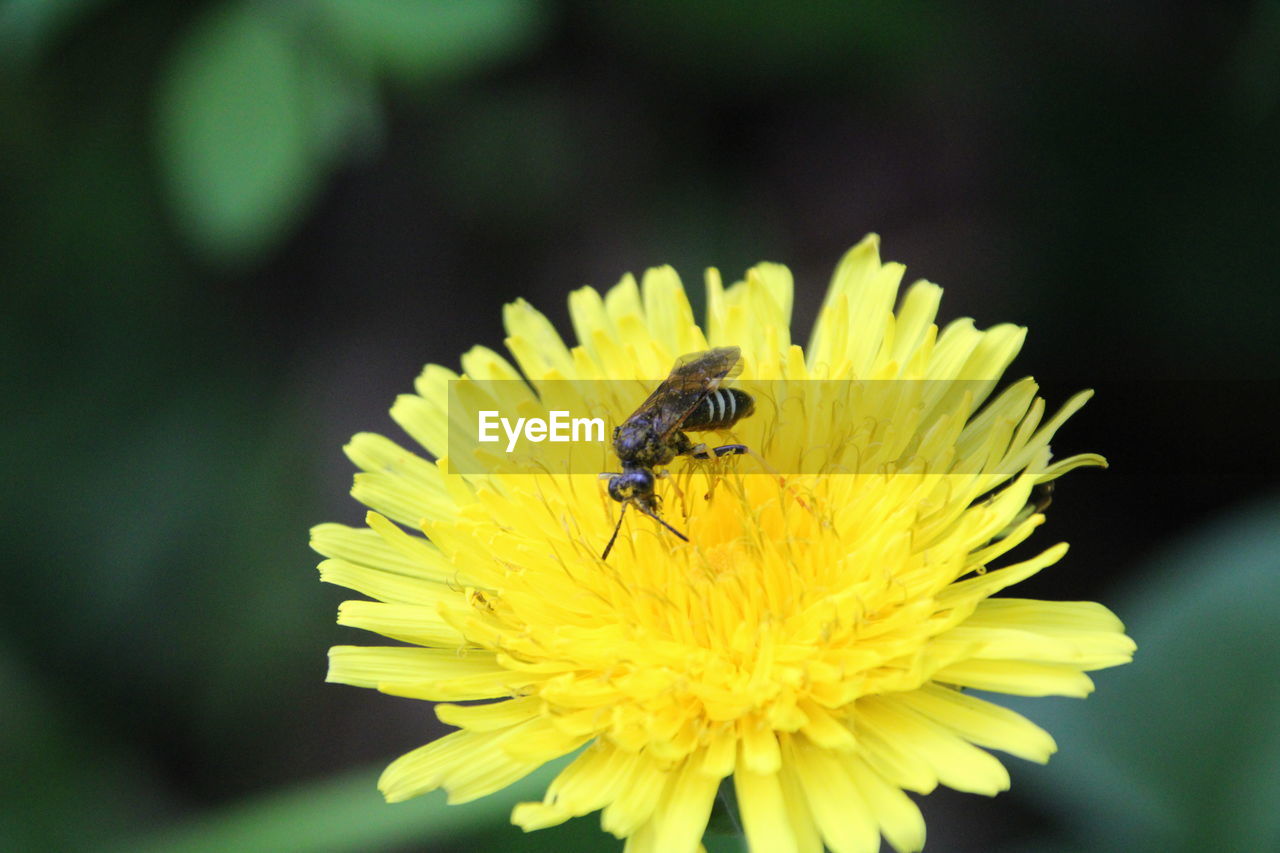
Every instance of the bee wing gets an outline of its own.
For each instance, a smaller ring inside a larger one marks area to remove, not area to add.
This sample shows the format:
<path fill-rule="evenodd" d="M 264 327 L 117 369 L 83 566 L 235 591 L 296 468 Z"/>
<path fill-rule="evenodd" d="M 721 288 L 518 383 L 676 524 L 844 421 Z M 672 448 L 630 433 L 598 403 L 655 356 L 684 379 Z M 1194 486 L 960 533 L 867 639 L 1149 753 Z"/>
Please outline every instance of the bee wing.
<path fill-rule="evenodd" d="M 674 432 L 705 398 L 727 380 L 739 374 L 742 368 L 740 348 L 734 346 L 717 348 L 702 352 L 686 354 L 677 360 L 669 376 L 632 415 L 632 419 L 643 416 L 650 421 L 651 428 L 664 438 Z"/>

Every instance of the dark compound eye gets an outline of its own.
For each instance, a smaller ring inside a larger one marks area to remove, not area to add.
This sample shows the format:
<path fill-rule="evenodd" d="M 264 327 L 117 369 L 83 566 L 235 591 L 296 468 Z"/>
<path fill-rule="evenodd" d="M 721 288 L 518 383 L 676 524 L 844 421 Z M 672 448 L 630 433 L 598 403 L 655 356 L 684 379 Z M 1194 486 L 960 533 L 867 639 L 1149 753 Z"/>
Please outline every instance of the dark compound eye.
<path fill-rule="evenodd" d="M 654 482 L 654 477 L 652 473 L 646 470 L 634 470 L 612 477 L 608 484 L 608 491 L 611 497 L 618 501 L 625 501 L 640 495 L 652 494 Z"/>
<path fill-rule="evenodd" d="M 617 501 L 624 501 L 629 497 L 630 487 L 625 481 L 625 475 L 617 475 L 609 479 L 608 484 L 608 491 L 611 497 Z"/>

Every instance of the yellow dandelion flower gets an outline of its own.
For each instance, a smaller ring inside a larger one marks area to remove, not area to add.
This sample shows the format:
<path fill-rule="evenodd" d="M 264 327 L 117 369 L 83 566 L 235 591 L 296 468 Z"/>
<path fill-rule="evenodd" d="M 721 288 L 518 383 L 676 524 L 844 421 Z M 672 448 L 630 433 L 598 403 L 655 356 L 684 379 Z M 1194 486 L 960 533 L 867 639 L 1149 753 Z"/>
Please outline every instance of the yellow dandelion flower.
<path fill-rule="evenodd" d="M 1018 561 L 1000 560 L 1043 523 L 1032 490 L 1077 466 L 1106 464 L 1091 453 L 1051 462 L 1050 438 L 1089 396 L 1082 392 L 1050 418 L 1031 378 L 993 390 L 1022 345 L 1025 329 L 1008 324 L 980 330 L 968 319 L 935 327 L 941 288 L 918 281 L 897 301 L 904 267 L 881 263 L 874 235 L 851 250 L 838 266 L 807 351 L 790 342 L 792 279 L 786 267 L 763 263 L 726 289 L 713 269 L 707 276 L 708 323 L 698 326 L 675 271 L 662 267 L 600 294 L 586 287 L 569 296 L 577 346 L 568 346 L 544 316 L 523 301 L 506 306 L 507 358 L 479 346 L 462 357 L 462 375 L 431 364 L 390 412 L 426 456 L 369 433 L 357 435 L 346 450 L 359 469 L 352 495 L 370 508 L 365 529 L 324 523 L 312 531 L 323 579 L 375 598 L 342 604 L 339 623 L 376 632 L 406 645 L 331 649 L 329 680 L 435 702 L 438 719 L 459 729 L 398 758 L 379 780 L 387 800 L 400 801 L 443 786 L 453 803 L 492 794 L 555 758 L 581 750 L 538 802 L 517 805 L 512 821 L 529 831 L 599 810 L 603 827 L 636 851 L 697 851 L 720 786 L 731 779 L 747 841 L 753 851 L 877 851 L 882 835 L 898 852 L 921 850 L 926 828 L 909 792 L 927 793 L 938 785 L 991 796 L 1009 786 L 1008 772 L 988 749 L 1043 763 L 1056 748 L 1050 735 L 1020 715 L 968 692 L 967 688 L 1029 696 L 1084 696 L 1093 689 L 1086 672 L 1128 662 L 1135 647 L 1117 618 L 1101 604 L 991 597 L 1062 558 L 1065 542 Z M 474 436 L 477 412 L 598 411 L 622 423 L 679 356 L 722 346 L 740 347 L 744 369 L 736 384 L 759 389 L 760 408 L 733 428 L 753 454 L 709 463 L 679 457 L 659 484 L 663 519 L 688 536 L 685 542 L 636 512 L 627 517 L 608 561 L 600 552 L 621 511 L 595 473 L 618 468 L 608 444 L 540 445 L 542 457 L 519 464 Z"/>

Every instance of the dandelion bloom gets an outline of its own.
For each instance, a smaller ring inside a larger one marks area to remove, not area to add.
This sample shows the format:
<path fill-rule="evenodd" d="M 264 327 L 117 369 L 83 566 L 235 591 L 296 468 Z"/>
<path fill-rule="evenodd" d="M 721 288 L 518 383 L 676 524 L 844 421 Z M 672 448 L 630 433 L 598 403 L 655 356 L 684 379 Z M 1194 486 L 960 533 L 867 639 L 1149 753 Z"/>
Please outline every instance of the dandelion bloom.
<path fill-rule="evenodd" d="M 357 434 L 346 450 L 359 469 L 352 495 L 370 508 L 365 529 L 324 523 L 312 531 L 322 578 L 374 598 L 343 603 L 338 620 L 407 645 L 332 648 L 329 680 L 435 702 L 438 719 L 459 729 L 394 761 L 379 780 L 387 800 L 399 801 L 443 786 L 453 803 L 490 795 L 555 758 L 580 750 L 539 802 L 518 804 L 511 819 L 529 831 L 602 809 L 602 826 L 636 851 L 696 851 L 722 782 L 731 779 L 746 839 L 755 851 L 877 851 L 881 834 L 897 851 L 919 851 L 926 835 L 921 813 L 905 792 L 927 793 L 938 785 L 990 796 L 1009 786 L 1008 771 L 987 749 L 1043 763 L 1056 748 L 1050 735 L 1017 713 L 966 692 L 966 688 L 1028 696 L 1085 696 L 1093 687 L 1085 672 L 1128 662 L 1135 646 L 1103 605 L 991 596 L 1062 559 L 1065 542 L 1018 560 L 1006 556 L 1045 520 L 1033 507 L 1033 488 L 1079 466 L 1105 464 L 1092 453 L 1052 462 L 1050 438 L 1089 396 L 1082 392 L 1050 418 L 1031 378 L 993 390 L 1024 341 L 1025 329 L 1006 324 L 979 331 L 970 319 L 934 326 L 941 290 L 926 281 L 908 287 L 894 312 L 904 267 L 880 263 L 877 238 L 868 236 L 840 262 L 806 351 L 790 341 L 792 279 L 786 267 L 762 263 L 731 288 L 707 273 L 707 326 L 698 326 L 676 273 L 664 267 L 600 293 L 585 287 L 569 297 L 577 346 L 568 346 L 544 316 L 522 301 L 505 309 L 508 359 L 479 346 L 462 357 L 462 376 L 431 364 L 390 413 L 425 452 L 422 456 L 376 434 Z M 460 473 L 462 461 L 492 459 L 494 445 L 468 444 L 451 428 L 486 409 L 528 413 L 602 407 L 620 424 L 679 356 L 719 346 L 739 346 L 745 367 L 737 384 L 776 388 L 732 433 L 757 455 L 710 463 L 678 458 L 660 484 L 664 519 L 689 537 L 685 543 L 639 513 L 629 514 L 607 562 L 599 553 L 621 509 L 592 472 L 618 469 L 606 442 L 585 467 L 551 444 L 541 469 Z"/>

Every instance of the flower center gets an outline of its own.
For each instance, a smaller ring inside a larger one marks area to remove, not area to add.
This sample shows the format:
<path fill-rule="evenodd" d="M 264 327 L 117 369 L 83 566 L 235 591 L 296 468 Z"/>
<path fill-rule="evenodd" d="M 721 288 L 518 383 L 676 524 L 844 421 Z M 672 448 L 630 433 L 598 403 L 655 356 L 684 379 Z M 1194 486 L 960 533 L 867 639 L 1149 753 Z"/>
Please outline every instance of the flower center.
<path fill-rule="evenodd" d="M 564 544 L 544 523 L 531 525 L 519 569 L 507 571 L 506 585 L 485 599 L 485 609 L 504 624 L 496 645 L 520 667 L 547 676 L 541 696 L 562 715 L 614 706 L 610 724 L 619 738 L 664 738 L 686 723 L 702 726 L 752 716 L 786 730 L 804 724 L 797 702 L 837 707 L 875 690 L 883 677 L 901 683 L 929 637 L 919 628 L 933 611 L 933 588 L 910 581 L 925 557 L 912 551 L 912 516 L 885 512 L 903 485 L 887 478 L 747 475 L 686 472 L 671 478 L 663 518 L 687 532 L 687 544 L 639 513 L 627 513 L 618 544 L 608 561 L 566 562 L 528 558 Z M 584 531 L 609 530 L 597 507 L 595 496 L 573 509 L 574 517 L 601 522 L 581 524 Z M 593 538 L 580 547 L 599 553 Z"/>

